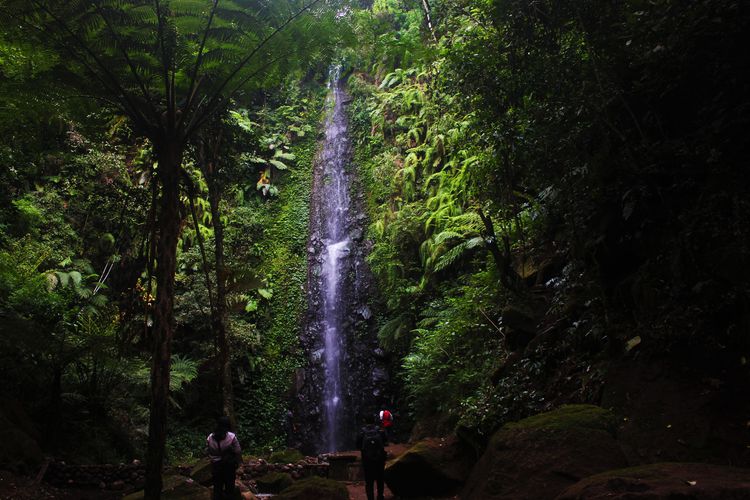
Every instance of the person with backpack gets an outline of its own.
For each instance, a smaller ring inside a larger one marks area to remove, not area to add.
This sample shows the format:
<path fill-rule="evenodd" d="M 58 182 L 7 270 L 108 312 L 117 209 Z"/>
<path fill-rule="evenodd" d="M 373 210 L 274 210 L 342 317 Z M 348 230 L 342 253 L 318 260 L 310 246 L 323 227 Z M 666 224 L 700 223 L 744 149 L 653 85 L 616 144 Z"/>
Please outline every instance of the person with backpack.
<path fill-rule="evenodd" d="M 376 413 L 375 420 L 373 423 L 362 428 L 357 437 L 357 446 L 360 450 L 365 479 L 365 487 L 368 500 L 375 500 L 374 493 L 374 483 L 377 482 L 377 500 L 384 500 L 384 469 L 387 456 L 385 449 L 387 442 L 387 438 L 386 434 L 380 426 L 380 415 Z"/>
<path fill-rule="evenodd" d="M 241 448 L 235 433 L 229 431 L 230 427 L 229 417 L 223 416 L 217 419 L 215 431 L 207 436 L 207 444 L 206 451 L 212 463 L 213 489 L 213 500 L 225 500 L 230 499 L 234 492 L 236 471 L 241 461 Z"/>

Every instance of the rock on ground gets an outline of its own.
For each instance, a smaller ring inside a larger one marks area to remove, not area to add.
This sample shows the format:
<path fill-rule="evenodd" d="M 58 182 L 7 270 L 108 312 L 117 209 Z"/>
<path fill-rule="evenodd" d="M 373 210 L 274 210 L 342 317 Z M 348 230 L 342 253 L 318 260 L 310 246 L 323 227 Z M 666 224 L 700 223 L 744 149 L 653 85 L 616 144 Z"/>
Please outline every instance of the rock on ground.
<path fill-rule="evenodd" d="M 179 475 L 164 477 L 161 499 L 166 500 L 212 500 L 212 493 L 211 489 L 201 485 L 189 478 Z M 139 491 L 123 498 L 123 500 L 140 500 L 144 498 L 144 491 Z"/>
<path fill-rule="evenodd" d="M 279 495 L 275 495 L 273 498 L 279 500 L 349 500 L 349 494 L 346 486 L 341 482 L 319 477 L 311 477 L 297 481 L 292 485 L 282 491 Z"/>
<path fill-rule="evenodd" d="M 750 499 L 750 470 L 709 464 L 681 463 L 660 463 L 610 471 L 584 479 L 569 488 L 559 496 L 557 500 L 593 500 L 597 499 L 618 500 L 671 500 L 675 499 L 686 500 L 729 500 Z"/>

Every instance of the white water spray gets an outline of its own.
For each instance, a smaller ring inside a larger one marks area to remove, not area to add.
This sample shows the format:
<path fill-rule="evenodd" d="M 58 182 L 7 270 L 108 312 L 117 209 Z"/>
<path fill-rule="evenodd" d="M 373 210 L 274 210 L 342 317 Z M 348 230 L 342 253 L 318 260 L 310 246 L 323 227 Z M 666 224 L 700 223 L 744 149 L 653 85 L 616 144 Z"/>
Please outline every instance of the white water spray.
<path fill-rule="evenodd" d="M 341 293 L 342 270 L 347 268 L 344 264 L 350 252 L 350 242 L 346 235 L 346 218 L 350 208 L 349 188 L 345 171 L 348 147 L 348 131 L 343 102 L 343 93 L 339 85 L 340 68 L 335 68 L 331 73 L 329 84 L 329 106 L 332 106 L 325 127 L 325 140 L 322 152 L 324 181 L 323 210 L 324 225 L 326 232 L 326 247 L 322 269 L 321 295 L 323 296 L 323 323 L 325 358 L 325 381 L 323 393 L 325 428 L 323 439 L 324 447 L 329 451 L 337 451 L 342 422 L 343 400 L 341 373 L 343 336 L 342 321 L 343 304 Z"/>

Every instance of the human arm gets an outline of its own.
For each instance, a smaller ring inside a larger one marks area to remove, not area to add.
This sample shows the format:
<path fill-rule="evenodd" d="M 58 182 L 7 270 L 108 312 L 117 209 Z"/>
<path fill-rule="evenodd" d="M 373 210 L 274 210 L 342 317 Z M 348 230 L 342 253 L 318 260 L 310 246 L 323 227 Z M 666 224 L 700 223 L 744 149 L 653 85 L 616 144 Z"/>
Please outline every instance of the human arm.
<path fill-rule="evenodd" d="M 234 436 L 231 443 L 231 448 L 234 454 L 236 455 L 238 462 L 241 461 L 242 457 L 241 452 L 241 448 L 238 439 Z"/>

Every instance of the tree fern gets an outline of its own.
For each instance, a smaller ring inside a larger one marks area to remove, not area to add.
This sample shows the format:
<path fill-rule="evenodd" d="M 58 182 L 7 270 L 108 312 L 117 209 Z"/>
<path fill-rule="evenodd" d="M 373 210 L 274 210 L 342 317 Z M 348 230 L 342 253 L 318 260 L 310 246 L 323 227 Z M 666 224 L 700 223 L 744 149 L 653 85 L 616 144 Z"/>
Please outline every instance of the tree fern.
<path fill-rule="evenodd" d="M 172 357 L 170 372 L 170 390 L 173 392 L 179 391 L 183 385 L 190 382 L 196 378 L 198 373 L 197 369 L 198 363 L 195 361 L 177 354 Z"/>

